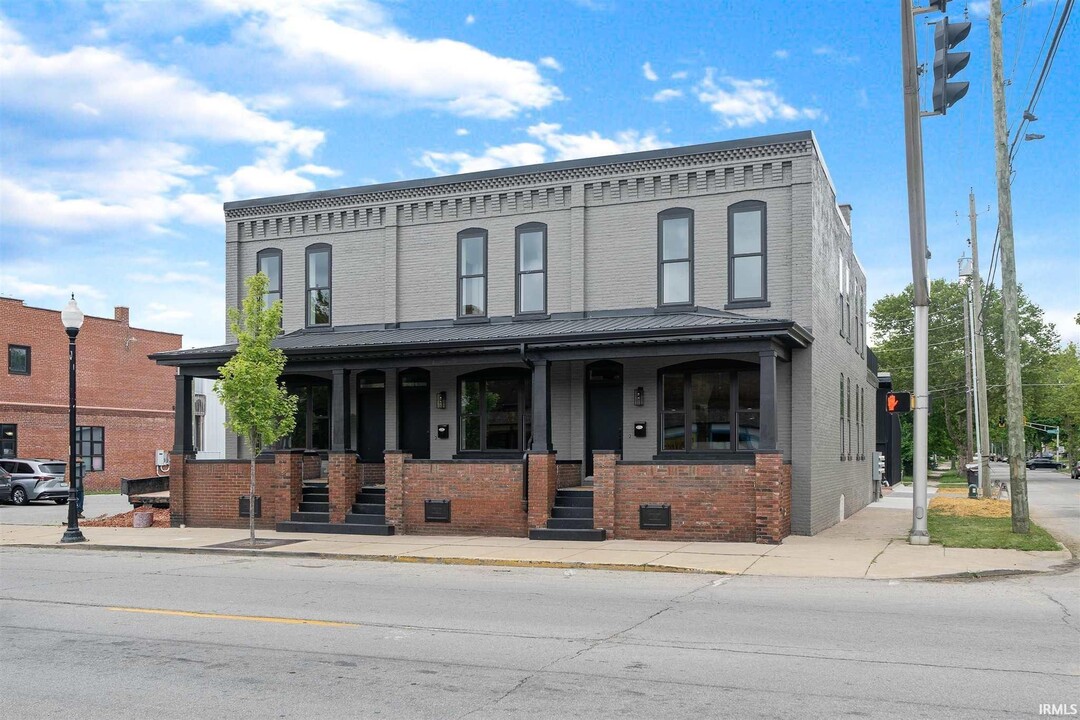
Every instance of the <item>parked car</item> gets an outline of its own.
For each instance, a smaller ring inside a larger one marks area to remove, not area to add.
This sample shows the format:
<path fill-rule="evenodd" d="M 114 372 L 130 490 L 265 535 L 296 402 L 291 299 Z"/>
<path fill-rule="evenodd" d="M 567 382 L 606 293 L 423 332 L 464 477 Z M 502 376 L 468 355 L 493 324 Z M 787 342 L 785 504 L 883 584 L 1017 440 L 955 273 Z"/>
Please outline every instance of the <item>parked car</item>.
<path fill-rule="evenodd" d="M 1057 469 L 1061 467 L 1061 463 L 1050 457 L 1035 457 L 1027 461 L 1026 465 L 1028 469 L 1042 468 L 1047 469 Z"/>
<path fill-rule="evenodd" d="M 0 466 L 7 474 L 7 478 L 0 476 L 0 500 L 6 500 L 18 505 L 23 505 L 36 500 L 51 500 L 58 504 L 66 504 L 69 492 L 69 486 L 65 479 L 66 463 L 62 461 L 39 459 L 14 459 L 0 459 Z"/>

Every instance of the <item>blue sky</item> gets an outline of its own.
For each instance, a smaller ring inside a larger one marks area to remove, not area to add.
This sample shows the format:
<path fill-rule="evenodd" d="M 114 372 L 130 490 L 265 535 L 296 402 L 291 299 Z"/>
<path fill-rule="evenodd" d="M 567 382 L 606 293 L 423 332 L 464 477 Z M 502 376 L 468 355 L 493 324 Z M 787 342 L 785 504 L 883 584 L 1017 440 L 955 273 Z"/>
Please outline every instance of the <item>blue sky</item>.
<path fill-rule="evenodd" d="M 910 283 L 897 8 L 895 2 L 632 2 L 628 0 L 386 0 L 189 0 L 185 2 L 14 2 L 0 5 L 0 294 L 22 298 L 32 305 L 59 308 L 73 289 L 85 311 L 110 316 L 112 305 L 129 305 L 134 325 L 184 333 L 184 346 L 212 345 L 223 339 L 223 201 L 808 129 L 817 134 L 841 201 L 852 203 L 856 252 L 866 270 L 871 301 Z M 1024 143 L 1016 160 L 1013 193 L 1019 279 L 1067 338 L 1080 339 L 1072 317 L 1080 308 L 1080 142 L 1077 138 L 1076 23 L 1069 26 L 1031 127 L 1046 139 Z M 953 278 L 968 235 L 967 188 L 975 189 L 985 274 L 997 219 L 986 2 L 953 1 L 949 12 L 954 21 L 970 9 L 972 61 L 960 78 L 972 82 L 968 95 L 945 116 L 924 121 L 931 275 Z M 1010 121 L 1015 122 L 1030 96 L 1030 76 L 1057 4 L 1052 0 L 1006 0 L 1005 53 Z M 917 20 L 921 60 L 932 59 L 932 31 L 925 16 Z"/>

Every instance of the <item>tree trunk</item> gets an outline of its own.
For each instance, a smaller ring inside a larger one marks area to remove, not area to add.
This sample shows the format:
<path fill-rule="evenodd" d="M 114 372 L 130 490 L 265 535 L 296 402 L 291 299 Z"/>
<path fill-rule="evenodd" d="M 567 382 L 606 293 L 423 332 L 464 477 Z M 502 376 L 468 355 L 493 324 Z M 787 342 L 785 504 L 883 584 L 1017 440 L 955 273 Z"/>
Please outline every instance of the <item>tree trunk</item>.
<path fill-rule="evenodd" d="M 248 438 L 251 440 L 250 445 L 251 458 L 250 463 L 249 507 L 249 520 L 250 542 L 252 548 L 256 546 L 255 533 L 255 502 L 256 480 L 256 457 L 258 453 L 256 451 L 254 438 Z"/>

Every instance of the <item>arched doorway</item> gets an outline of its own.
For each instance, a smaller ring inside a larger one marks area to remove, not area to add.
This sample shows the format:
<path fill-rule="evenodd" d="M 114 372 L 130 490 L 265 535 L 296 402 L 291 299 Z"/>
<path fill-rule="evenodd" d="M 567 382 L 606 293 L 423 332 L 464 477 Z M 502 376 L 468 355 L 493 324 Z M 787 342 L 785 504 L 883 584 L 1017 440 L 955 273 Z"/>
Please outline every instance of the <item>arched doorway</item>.
<path fill-rule="evenodd" d="M 623 369 L 621 364 L 613 361 L 598 361 L 585 367 L 586 387 L 586 431 L 584 464 L 586 477 L 593 475 L 593 452 L 597 450 L 607 450 L 622 451 L 623 391 Z"/>

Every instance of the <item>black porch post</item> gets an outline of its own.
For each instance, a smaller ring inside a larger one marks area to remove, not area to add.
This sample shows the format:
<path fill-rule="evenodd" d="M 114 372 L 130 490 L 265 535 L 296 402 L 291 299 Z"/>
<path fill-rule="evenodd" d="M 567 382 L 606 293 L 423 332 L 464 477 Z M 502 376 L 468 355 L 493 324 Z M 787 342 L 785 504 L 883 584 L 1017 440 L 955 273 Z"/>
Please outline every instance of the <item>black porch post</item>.
<path fill-rule="evenodd" d="M 777 450 L 777 417 L 776 368 L 777 354 L 776 350 L 759 351 L 760 393 L 760 450 Z"/>
<path fill-rule="evenodd" d="M 351 413 L 350 392 L 350 371 L 343 369 L 334 369 L 332 373 L 331 404 L 331 451 L 340 452 L 347 451 L 351 446 L 351 436 L 350 417 Z"/>
<path fill-rule="evenodd" d="M 549 425 L 549 362 L 546 358 L 533 361 L 531 385 L 531 419 L 532 441 L 531 450 L 535 452 L 550 452 L 552 448 L 550 440 Z"/>
<path fill-rule="evenodd" d="M 173 455 L 188 455 L 194 453 L 192 432 L 192 388 L 193 384 L 191 376 L 178 374 L 176 378 L 174 409 L 174 446 L 172 451 Z"/>

